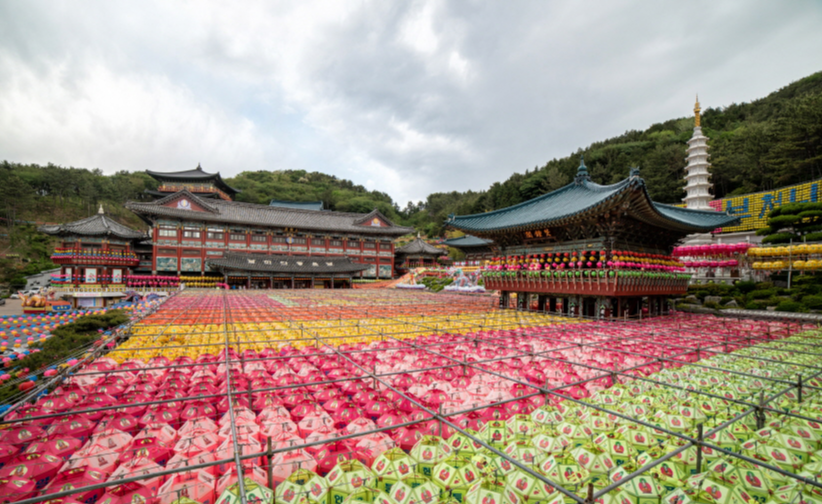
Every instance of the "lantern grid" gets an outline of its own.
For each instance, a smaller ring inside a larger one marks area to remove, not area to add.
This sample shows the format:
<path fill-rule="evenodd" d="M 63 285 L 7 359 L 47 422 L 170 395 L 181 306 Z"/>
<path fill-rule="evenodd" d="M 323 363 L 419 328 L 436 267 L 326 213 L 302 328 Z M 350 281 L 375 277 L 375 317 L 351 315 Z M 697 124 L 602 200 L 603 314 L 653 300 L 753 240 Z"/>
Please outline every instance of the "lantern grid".
<path fill-rule="evenodd" d="M 322 440 L 246 454 L 241 453 L 234 412 L 238 395 L 294 389 L 310 386 L 369 380 L 397 393 L 425 412 L 425 416 L 402 423 L 334 437 L 335 442 L 422 424 L 433 420 L 458 432 L 577 502 L 586 502 L 599 497 L 690 448 L 708 447 L 729 457 L 740 459 L 818 488 L 822 488 L 819 483 L 745 455 L 706 442 L 704 438 L 722 431 L 745 417 L 766 411 L 772 414 L 814 420 L 818 419 L 770 407 L 769 403 L 794 390 L 818 391 L 819 387 L 695 362 L 702 356 L 730 355 L 734 360 L 745 359 L 785 364 L 817 370 L 822 366 L 730 353 L 742 349 L 762 349 L 761 342 L 771 343 L 782 335 L 727 335 L 720 342 L 714 334 L 716 326 L 707 327 L 695 317 L 685 317 L 688 327 L 701 329 L 702 337 L 682 335 L 685 329 L 670 330 L 696 346 L 672 345 L 654 340 L 665 335 L 653 331 L 639 336 L 606 337 L 602 329 L 616 325 L 641 328 L 649 322 L 587 322 L 581 325 L 531 312 L 517 312 L 516 323 L 493 323 L 493 314 L 504 313 L 496 309 L 484 312 L 439 310 L 428 305 L 428 322 L 414 322 L 422 331 L 437 335 L 452 335 L 462 340 L 419 345 L 397 337 L 418 334 L 414 331 L 388 332 L 382 330 L 399 323 L 409 324 L 408 318 L 378 317 L 379 323 L 364 325 L 374 330 L 354 336 L 363 341 L 394 343 L 392 347 L 342 350 L 332 343 L 345 340 L 345 336 L 324 336 L 302 322 L 288 321 L 290 327 L 278 329 L 279 333 L 299 329 L 305 337 L 265 340 L 241 339 L 256 329 L 238 329 L 232 312 L 230 295 L 223 293 L 223 358 L 227 387 L 223 393 L 158 400 L 96 408 L 77 409 L 65 412 L 3 420 L 4 425 L 78 414 L 117 410 L 127 406 L 148 406 L 226 397 L 232 406 L 228 408 L 234 452 L 233 458 L 153 472 L 148 476 L 135 476 L 50 494 L 48 499 L 70 496 L 84 490 L 99 489 L 161 476 L 202 469 L 233 462 L 242 489 L 244 469 L 242 461 L 266 456 L 270 468 L 272 455 L 329 443 Z M 674 437 L 686 443 L 597 492 L 590 487 L 588 500 L 566 489 L 454 423 L 450 418 L 537 396 L 561 399 Z M 690 394 L 717 398 L 747 407 L 745 411 L 697 436 L 689 436 L 569 395 L 568 390 L 577 385 L 599 380 L 617 381 L 617 377 L 629 381 L 638 380 Z M 387 379 L 397 375 L 423 373 L 450 368 L 471 369 L 529 388 L 532 392 L 504 400 L 496 401 L 448 413 L 433 410 L 393 386 Z M 333 355 L 359 370 L 360 375 L 328 380 L 236 390 L 230 372 L 238 365 L 244 368 L 249 363 L 308 356 L 329 357 Z M 756 402 L 728 398 L 698 389 L 690 389 L 643 376 L 638 371 L 657 364 L 663 370 L 667 364 L 673 367 L 687 365 L 762 380 L 785 386 L 782 390 Z M 541 386 L 489 369 L 488 365 L 520 358 L 540 358 L 601 372 L 591 377 L 555 387 Z M 420 354 L 418 361 L 444 359 L 452 363 L 420 367 L 402 371 L 377 373 L 362 366 L 354 357 L 368 353 L 411 348 Z M 547 354 L 576 348 L 599 349 L 644 358 L 639 364 L 623 368 L 599 366 L 577 360 L 552 357 Z M 237 353 L 260 342 L 301 343 L 326 350 L 303 354 L 284 355 L 253 359 L 231 359 L 229 349 L 233 347 Z M 477 337 L 477 331 L 520 329 L 522 335 L 564 345 L 541 352 L 527 352 L 503 343 L 506 337 Z M 463 343 L 494 350 L 504 356 L 470 361 L 457 359 L 436 350 L 458 346 Z M 474 320 L 462 323 L 463 333 L 474 333 L 473 337 L 447 330 L 450 317 L 467 313 L 475 315 Z M 779 346 L 797 354 L 820 355 L 807 349 L 822 345 L 787 342 Z M 337 326 L 328 326 L 330 330 L 362 329 L 360 319 L 342 319 L 342 310 L 335 310 L 340 314 Z M 614 347 L 621 343 L 638 341 L 653 345 L 655 351 L 637 352 Z M 139 371 L 192 368 L 214 364 L 204 362 L 145 367 Z M 155 342 L 175 327 L 189 324 L 174 324 L 188 312 L 180 309 L 154 338 Z M 144 347 L 150 349 L 212 347 L 211 343 Z M 87 371 L 81 374 L 113 376 L 133 370 Z M 532 330 L 552 326 L 559 334 L 554 338 Z M 20 500 L 17 504 L 32 504 L 43 501 L 46 496 Z M 574 341 L 567 336 L 578 333 L 584 328 L 585 335 Z M 205 317 L 202 311 L 197 313 L 195 324 Z M 789 337 L 791 324 L 781 324 Z M 820 370 L 805 380 L 811 380 L 822 375 Z M 220 331 L 196 332 L 218 336 Z M 799 330 L 815 327 L 799 324 Z M 269 315 L 278 316 L 276 310 L 270 309 Z M 343 320 L 358 321 L 343 325 Z M 358 311 L 366 315 L 369 309 Z M 143 338 L 132 334 L 131 339 Z"/>

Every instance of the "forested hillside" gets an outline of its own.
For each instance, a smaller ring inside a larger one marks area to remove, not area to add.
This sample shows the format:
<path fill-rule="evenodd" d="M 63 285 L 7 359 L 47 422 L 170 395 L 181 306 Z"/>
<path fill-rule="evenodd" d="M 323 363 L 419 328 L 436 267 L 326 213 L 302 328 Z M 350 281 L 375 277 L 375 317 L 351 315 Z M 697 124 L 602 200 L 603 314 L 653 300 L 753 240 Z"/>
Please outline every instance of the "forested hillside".
<path fill-rule="evenodd" d="M 237 176 L 226 180 L 228 184 L 242 191 L 236 199 L 240 201 L 262 204 L 267 204 L 273 199 L 289 201 L 323 201 L 325 209 L 348 212 L 367 213 L 376 208 L 392 220 L 401 220 L 400 216 L 391 197 L 385 193 L 377 191 L 369 191 L 361 185 L 356 185 L 351 181 L 318 172 L 294 171 L 279 171 L 270 171 L 243 172 Z"/>
<path fill-rule="evenodd" d="M 483 191 L 432 193 L 423 202 L 409 202 L 401 208 L 388 194 L 368 190 L 352 182 L 318 172 L 292 171 L 270 171 L 244 172 L 226 182 L 243 191 L 237 200 L 266 204 L 272 199 L 304 201 L 323 201 L 326 209 L 366 213 L 376 207 L 397 223 L 412 225 L 430 237 L 444 234 L 443 222 L 449 213 L 462 214 L 484 212 L 516 204 L 560 187 L 572 180 L 583 153 L 594 181 L 605 184 L 624 179 L 632 166 L 639 166 L 654 200 L 673 204 L 682 200 L 686 142 L 692 135 L 693 117 L 681 117 L 652 125 L 643 131 L 631 131 L 571 152 L 567 156 L 515 174 Z M 716 197 L 765 190 L 822 177 L 822 76 L 821 72 L 800 80 L 756 101 L 706 109 L 703 113 L 703 131 L 709 138 L 713 178 Z M 140 228 L 141 222 L 121 206 L 124 201 L 145 199 L 144 190 L 156 188 L 157 182 L 143 173 L 120 172 L 106 177 L 100 170 L 3 162 L 0 167 L 0 253 L 16 252 L 36 260 L 47 256 L 48 243 L 36 244 L 34 226 L 19 221 L 63 222 L 91 215 L 102 202 L 107 211 L 126 223 Z"/>
<path fill-rule="evenodd" d="M 760 100 L 704 110 L 702 114 L 702 130 L 710 139 L 711 170 L 717 198 L 769 189 L 822 177 L 822 71 L 788 85 Z M 480 193 L 472 192 L 433 193 L 422 205 L 411 205 L 411 219 L 415 225 L 433 234 L 443 233 L 442 221 L 450 213 L 460 214 L 490 211 L 522 202 L 560 187 L 571 181 L 579 164 L 579 157 L 582 153 L 594 181 L 603 184 L 613 183 L 627 177 L 630 167 L 638 166 L 654 200 L 666 203 L 679 203 L 684 196 L 684 172 L 687 140 L 693 135 L 693 116 L 667 120 L 653 125 L 643 131 L 631 131 L 575 151 L 563 158 L 550 160 L 545 165 L 514 174 L 505 181 L 493 184 L 488 190 Z"/>

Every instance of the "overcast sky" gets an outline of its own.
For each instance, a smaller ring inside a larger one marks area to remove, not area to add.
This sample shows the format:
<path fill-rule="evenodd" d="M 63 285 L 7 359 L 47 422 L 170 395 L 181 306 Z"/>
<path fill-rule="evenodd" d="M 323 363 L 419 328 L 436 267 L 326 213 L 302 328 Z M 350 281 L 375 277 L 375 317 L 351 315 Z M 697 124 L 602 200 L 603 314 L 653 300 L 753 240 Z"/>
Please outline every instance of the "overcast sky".
<path fill-rule="evenodd" d="M 94 168 L 110 173 L 121 170 L 177 171 L 197 167 L 231 176 L 245 170 L 303 169 L 328 173 L 389 193 L 401 206 L 435 191 L 480 189 L 597 141 L 675 117 L 689 116 L 697 91 L 704 109 L 755 99 L 822 68 L 822 1 L 812 0 L 667 1 L 362 1 L 294 2 L 47 1 L 0 1 L 0 160 Z"/>

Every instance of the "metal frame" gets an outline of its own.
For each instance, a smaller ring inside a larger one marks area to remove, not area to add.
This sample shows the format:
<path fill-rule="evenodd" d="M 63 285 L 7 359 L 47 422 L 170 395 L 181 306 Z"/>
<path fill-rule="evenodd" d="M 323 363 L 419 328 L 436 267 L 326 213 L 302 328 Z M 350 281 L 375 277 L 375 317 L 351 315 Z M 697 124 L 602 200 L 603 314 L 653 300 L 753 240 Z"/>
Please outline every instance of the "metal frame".
<path fill-rule="evenodd" d="M 229 359 L 229 350 L 234 344 L 238 350 L 250 341 L 241 339 L 248 332 L 256 329 L 241 330 L 237 328 L 228 293 L 222 292 L 222 312 L 222 331 L 197 332 L 202 335 L 223 336 L 224 355 L 220 362 L 226 365 L 226 391 L 215 394 L 133 403 L 127 406 L 149 406 L 167 403 L 227 397 L 232 407 L 228 408 L 234 452 L 232 458 L 156 472 L 148 477 L 171 475 L 233 462 L 237 472 L 243 503 L 245 498 L 242 461 L 266 456 L 270 469 L 272 457 L 278 453 L 325 444 L 327 439 L 273 450 L 269 442 L 266 451 L 243 455 L 239 449 L 234 407 L 237 394 L 273 391 L 358 380 L 371 380 L 407 399 L 426 414 L 424 418 L 353 434 L 340 435 L 336 440 L 344 440 L 419 424 L 435 420 L 466 436 L 520 469 L 579 503 L 590 502 L 691 447 L 697 447 L 697 466 L 702 469 L 701 447 L 708 447 L 722 454 L 770 469 L 780 474 L 821 489 L 822 483 L 802 477 L 766 463 L 706 442 L 705 438 L 722 431 L 747 416 L 768 413 L 809 420 L 817 419 L 771 407 L 769 403 L 792 390 L 806 390 L 816 394 L 821 388 L 802 382 L 822 375 L 822 365 L 818 366 L 784 361 L 779 362 L 805 368 L 812 374 L 795 382 L 789 380 L 752 375 L 734 370 L 700 364 L 688 359 L 727 353 L 729 349 L 758 348 L 762 343 L 775 341 L 771 334 L 728 336 L 727 331 L 723 339 L 715 334 L 717 328 L 701 326 L 703 337 L 678 334 L 693 345 L 669 345 L 654 340 L 661 334 L 652 332 L 636 336 L 607 336 L 599 330 L 605 327 L 642 327 L 655 321 L 592 321 L 584 324 L 587 338 L 574 341 L 564 336 L 581 327 L 574 324 L 557 324 L 557 318 L 530 311 L 516 312 L 516 327 L 521 328 L 554 325 L 560 334 L 557 338 L 524 330 L 526 335 L 561 345 L 544 352 L 526 352 L 505 344 L 500 337 L 455 334 L 455 341 L 420 346 L 409 339 L 401 339 L 396 337 L 420 332 L 412 331 L 386 334 L 383 330 L 386 325 L 409 322 L 400 318 L 383 316 L 368 317 L 368 308 L 346 310 L 348 314 L 358 311 L 365 317 L 377 319 L 377 323 L 361 325 L 358 318 L 342 319 L 342 310 L 336 310 L 339 315 L 337 329 L 356 327 L 362 330 L 356 337 L 373 341 L 389 341 L 393 343 L 391 347 L 352 350 L 344 350 L 332 345 L 346 336 L 322 336 L 301 321 L 292 321 L 282 331 L 301 330 L 302 338 L 266 341 L 273 343 L 311 343 L 319 349 L 300 357 L 334 356 L 345 361 L 361 373 L 358 377 L 337 378 L 314 382 L 244 390 L 236 390 L 231 380 L 232 365 L 261 361 L 288 359 L 295 356 L 286 355 L 254 359 Z M 683 441 L 683 445 L 627 475 L 618 483 L 611 484 L 595 493 L 589 483 L 588 499 L 584 499 L 488 444 L 452 422 L 449 417 L 476 412 L 489 407 L 501 405 L 537 395 L 570 401 L 580 406 L 615 416 L 623 420 L 656 430 Z M 696 437 L 675 432 L 585 400 L 575 399 L 567 394 L 566 389 L 590 381 L 610 378 L 615 383 L 617 379 L 638 380 L 706 397 L 729 399 L 703 390 L 690 390 L 635 373 L 639 369 L 651 365 L 678 367 L 683 365 L 698 366 L 713 370 L 757 378 L 778 387 L 770 397 L 761 397 L 756 401 L 732 399 L 732 403 L 747 408 L 740 414 L 704 433 L 700 423 Z M 467 368 L 528 387 L 531 391 L 525 395 L 445 414 L 435 411 L 396 388 L 386 379 L 398 374 L 412 374 L 451 368 Z M 488 365 L 497 362 L 504 362 L 517 357 L 538 357 L 599 372 L 589 378 L 555 387 L 541 386 L 490 369 Z M 425 306 L 430 321 L 418 320 L 412 324 L 427 333 L 438 335 L 448 331 L 440 326 L 442 316 L 447 323 L 454 316 L 473 316 L 477 322 L 464 322 L 473 333 L 493 329 L 511 329 L 512 323 L 492 320 L 495 314 L 512 312 L 494 308 L 484 299 L 464 309 L 441 309 L 436 306 Z M 354 358 L 358 355 L 388 349 L 412 349 L 420 354 L 421 360 L 427 356 L 445 359 L 452 364 L 434 365 L 397 372 L 380 373 L 365 368 Z M 576 348 L 590 348 L 632 355 L 643 359 L 640 364 L 621 368 L 608 368 L 548 355 L 553 352 Z M 439 351 L 441 347 L 465 343 L 506 352 L 505 356 L 477 360 L 469 362 L 456 359 Z M 81 491 L 103 488 L 145 479 L 146 475 L 120 479 L 18 501 L 17 504 L 34 504 L 43 500 L 69 496 Z M 70 411 L 2 421 L 4 425 L 76 414 L 116 410 L 124 405 Z M 36 399 L 39 393 L 53 387 L 79 368 L 82 363 L 48 381 L 15 404 L 15 409 L 28 401 Z M 156 311 L 145 314 L 165 322 L 159 332 L 152 337 L 153 341 L 166 334 L 187 311 L 183 309 L 166 317 L 159 316 Z M 821 337 L 819 343 L 800 344 L 790 343 L 780 346 L 787 351 L 799 354 L 822 355 L 813 351 L 822 346 Z M 418 299 L 426 294 L 401 292 L 388 294 L 380 292 L 400 305 L 403 300 Z M 654 351 L 645 353 L 622 349 L 620 343 L 637 342 L 649 345 Z M 174 369 L 207 365 L 212 363 L 184 363 L 148 367 L 143 370 Z M 679 328 L 676 332 L 691 334 L 693 325 L 700 326 L 699 317 L 686 316 L 681 319 L 689 324 L 687 328 Z M 774 361 L 763 357 L 735 354 L 731 354 L 735 360 L 746 359 L 769 363 Z M 268 307 L 260 312 L 282 321 L 274 307 Z M 211 346 L 215 345 L 189 345 L 152 346 L 147 349 Z M 87 374 L 115 375 L 127 370 L 92 371 Z M 130 328 L 114 336 L 108 341 L 117 341 L 129 336 Z M 791 324 L 781 323 L 786 335 L 790 335 Z M 107 351 L 104 344 L 93 356 L 100 355 Z M 468 298 L 461 296 L 453 302 L 464 302 Z M 798 324 L 799 329 L 812 327 L 808 324 Z M 204 313 L 197 313 L 196 321 L 202 320 Z M 317 308 L 329 312 L 327 306 Z M 324 320 L 336 320 L 332 315 Z M 447 298 L 437 297 L 438 302 Z"/>

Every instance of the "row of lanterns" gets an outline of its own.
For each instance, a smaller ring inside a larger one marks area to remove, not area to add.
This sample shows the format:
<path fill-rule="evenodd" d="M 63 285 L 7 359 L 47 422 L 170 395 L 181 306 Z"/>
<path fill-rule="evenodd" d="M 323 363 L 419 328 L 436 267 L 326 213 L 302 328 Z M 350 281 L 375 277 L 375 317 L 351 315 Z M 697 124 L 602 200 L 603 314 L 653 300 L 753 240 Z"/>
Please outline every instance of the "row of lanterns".
<path fill-rule="evenodd" d="M 609 260 L 607 250 L 592 251 L 518 255 L 495 257 L 486 263 L 485 269 L 491 271 L 507 271 L 511 272 L 524 271 L 607 268 L 630 268 L 671 272 L 683 270 L 683 264 L 669 256 L 658 254 L 617 250 L 613 251 Z"/>

